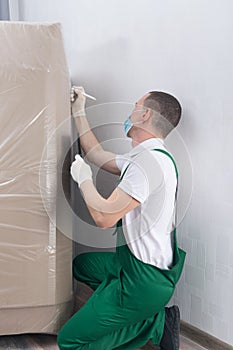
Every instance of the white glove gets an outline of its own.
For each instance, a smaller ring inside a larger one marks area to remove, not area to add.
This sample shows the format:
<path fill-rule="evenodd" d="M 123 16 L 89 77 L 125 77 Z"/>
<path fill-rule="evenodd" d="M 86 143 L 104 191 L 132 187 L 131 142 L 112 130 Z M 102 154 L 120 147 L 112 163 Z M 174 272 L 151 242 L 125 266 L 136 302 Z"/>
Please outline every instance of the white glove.
<path fill-rule="evenodd" d="M 75 160 L 72 164 L 70 169 L 70 173 L 73 179 L 73 180 L 77 182 L 79 186 L 85 181 L 88 180 L 92 180 L 92 171 L 89 165 L 85 162 L 81 156 L 77 154 L 75 157 Z"/>
<path fill-rule="evenodd" d="M 72 86 L 70 93 L 70 99 L 72 104 L 71 109 L 72 107 L 72 113 L 73 117 L 81 117 L 86 115 L 85 110 L 86 97 L 82 94 L 86 92 L 85 91 L 83 87 Z"/>

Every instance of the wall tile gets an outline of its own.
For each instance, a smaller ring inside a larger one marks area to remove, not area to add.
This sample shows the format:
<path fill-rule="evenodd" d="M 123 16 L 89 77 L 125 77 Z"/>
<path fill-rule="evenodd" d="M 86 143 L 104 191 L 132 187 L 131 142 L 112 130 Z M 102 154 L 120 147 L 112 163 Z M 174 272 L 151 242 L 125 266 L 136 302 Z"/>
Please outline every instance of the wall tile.
<path fill-rule="evenodd" d="M 202 243 L 198 241 L 197 244 L 197 266 L 203 269 L 205 268 L 206 264 L 206 258 L 205 247 L 204 243 Z"/>
<path fill-rule="evenodd" d="M 196 297 L 196 296 L 192 294 L 191 297 L 191 316 L 190 314 L 191 323 L 199 328 L 201 327 L 201 322 L 202 304 L 202 300 L 200 297 Z"/>
<path fill-rule="evenodd" d="M 201 326 L 200 328 L 204 331 L 209 332 L 213 332 L 213 316 L 205 312 L 202 312 L 201 317 Z"/>
<path fill-rule="evenodd" d="M 205 275 L 204 270 L 199 268 L 188 265 L 186 265 L 185 274 L 185 279 L 186 283 L 190 285 L 199 289 L 204 290 L 204 285 Z"/>
<path fill-rule="evenodd" d="M 213 282 L 215 279 L 215 265 L 212 263 L 207 263 L 205 267 L 205 280 Z"/>

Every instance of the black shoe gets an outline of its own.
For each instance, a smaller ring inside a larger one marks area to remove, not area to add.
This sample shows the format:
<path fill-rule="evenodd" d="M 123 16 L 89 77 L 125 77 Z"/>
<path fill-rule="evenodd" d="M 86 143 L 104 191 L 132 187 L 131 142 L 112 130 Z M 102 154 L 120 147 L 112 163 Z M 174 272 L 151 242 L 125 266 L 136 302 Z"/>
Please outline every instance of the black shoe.
<path fill-rule="evenodd" d="M 180 320 L 180 314 L 178 306 L 174 306 L 167 308 L 165 308 L 165 322 L 164 331 L 161 342 L 160 343 L 160 349 L 163 350 L 179 350 L 179 346 Z"/>

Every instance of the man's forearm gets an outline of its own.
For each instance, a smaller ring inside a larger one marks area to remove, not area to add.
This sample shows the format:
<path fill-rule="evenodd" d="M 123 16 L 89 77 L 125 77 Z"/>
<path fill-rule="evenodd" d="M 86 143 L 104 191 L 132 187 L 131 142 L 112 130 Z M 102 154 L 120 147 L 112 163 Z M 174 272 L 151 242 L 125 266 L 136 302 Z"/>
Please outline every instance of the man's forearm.
<path fill-rule="evenodd" d="M 96 152 L 102 151 L 102 148 L 94 134 L 90 128 L 87 118 L 84 116 L 80 116 L 82 117 L 76 117 L 75 119 L 75 123 L 79 133 L 81 146 L 84 152 L 87 156 L 88 160 L 94 163 L 95 163 L 95 156 Z"/>
<path fill-rule="evenodd" d="M 105 228 L 107 224 L 108 219 L 111 219 L 111 207 L 106 199 L 101 196 L 98 192 L 93 183 L 92 180 L 88 180 L 81 184 L 81 190 L 85 201 L 89 211 L 97 226 L 100 227 Z"/>
<path fill-rule="evenodd" d="M 75 117 L 75 122 L 80 136 L 80 140 L 81 146 L 89 161 L 102 168 L 114 174 L 120 175 L 120 172 L 115 161 L 115 154 L 104 150 L 90 128 L 87 118 L 85 116 Z"/>
<path fill-rule="evenodd" d="M 119 188 L 117 187 L 107 199 L 103 198 L 98 192 L 94 185 L 92 180 L 88 179 L 82 182 L 80 186 L 85 201 L 87 205 L 89 211 L 92 217 L 96 223 L 98 227 L 104 228 L 108 228 L 112 227 L 116 224 L 118 220 L 122 218 L 126 213 L 135 208 L 140 204 L 137 200 L 133 198 L 128 194 Z"/>

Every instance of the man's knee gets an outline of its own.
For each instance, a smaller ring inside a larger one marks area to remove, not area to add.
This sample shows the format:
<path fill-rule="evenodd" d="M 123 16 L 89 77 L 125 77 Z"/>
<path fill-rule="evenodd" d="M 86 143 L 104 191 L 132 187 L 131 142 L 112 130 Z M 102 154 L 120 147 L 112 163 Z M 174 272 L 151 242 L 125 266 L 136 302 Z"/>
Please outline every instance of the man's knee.
<path fill-rule="evenodd" d="M 62 330 L 58 333 L 57 339 L 57 343 L 60 350 L 67 350 L 69 347 L 71 350 L 70 346 L 71 345 L 67 343 L 69 342 L 67 342 Z"/>
<path fill-rule="evenodd" d="M 83 346 L 84 345 L 79 344 L 75 341 L 72 342 L 70 339 L 68 341 L 65 330 L 64 332 L 63 329 L 63 327 L 58 334 L 57 339 L 57 343 L 60 350 L 81 350 Z"/>
<path fill-rule="evenodd" d="M 87 276 L 86 275 L 86 263 L 85 263 L 87 259 L 88 255 L 88 253 L 83 253 L 81 254 L 80 254 L 73 259 L 73 275 L 75 279 L 79 281 L 83 281 L 83 277 Z"/>
<path fill-rule="evenodd" d="M 57 343 L 60 350 L 64 350 L 68 348 L 66 348 L 65 338 L 64 340 L 62 332 L 59 332 L 57 338 Z"/>

